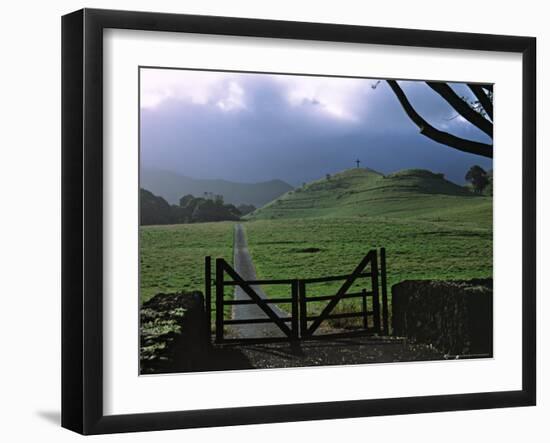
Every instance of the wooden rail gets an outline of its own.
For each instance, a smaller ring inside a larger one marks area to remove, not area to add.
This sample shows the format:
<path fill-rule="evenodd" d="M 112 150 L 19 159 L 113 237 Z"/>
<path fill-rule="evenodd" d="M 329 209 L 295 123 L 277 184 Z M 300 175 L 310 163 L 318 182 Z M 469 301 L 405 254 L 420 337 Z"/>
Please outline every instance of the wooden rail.
<path fill-rule="evenodd" d="M 209 327 L 211 328 L 212 298 L 212 286 L 215 286 L 215 338 L 217 343 L 254 342 L 260 343 L 287 340 L 295 341 L 301 339 L 333 337 L 334 333 L 319 335 L 314 334 L 324 321 L 353 318 L 362 318 L 362 333 L 385 335 L 389 334 L 386 262 L 386 250 L 380 248 L 380 265 L 378 261 L 378 250 L 371 250 L 366 254 L 351 274 L 299 279 L 281 279 L 245 280 L 222 258 L 215 259 L 215 279 L 212 279 L 212 260 L 210 256 L 205 257 L 205 301 Z M 264 324 L 273 323 L 285 334 L 282 338 L 276 337 L 262 337 L 241 339 L 225 338 L 224 327 L 230 325 Z M 225 306 L 256 305 L 267 315 L 263 318 L 241 319 L 224 319 Z M 262 285 L 290 285 L 289 297 L 262 298 L 253 287 Z M 308 285 L 335 281 L 344 281 L 336 294 L 326 295 L 308 295 Z M 361 298 L 361 310 L 352 312 L 332 312 L 341 300 Z M 251 300 L 224 300 L 224 288 L 228 286 L 239 286 L 249 296 Z M 281 318 L 270 306 L 274 304 L 283 304 L 290 305 L 290 316 Z M 328 302 L 318 315 L 308 315 L 308 303 L 324 302 Z M 366 279 L 370 288 L 363 287 L 359 292 L 347 292 L 361 279 Z M 356 332 L 345 331 L 341 336 L 352 335 Z"/>

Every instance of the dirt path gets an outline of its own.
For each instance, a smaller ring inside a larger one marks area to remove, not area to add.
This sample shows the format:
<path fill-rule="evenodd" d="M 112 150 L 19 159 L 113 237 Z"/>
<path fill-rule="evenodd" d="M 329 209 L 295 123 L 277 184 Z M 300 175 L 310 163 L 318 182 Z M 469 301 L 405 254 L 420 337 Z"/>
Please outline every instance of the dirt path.
<path fill-rule="evenodd" d="M 246 280 L 257 280 L 256 272 L 248 249 L 246 237 L 242 224 L 236 224 L 234 232 L 234 268 L 241 277 Z M 273 323 L 259 324 L 234 325 L 230 327 L 229 334 L 234 337 L 247 338 L 284 337 L 284 333 Z M 255 303 L 248 305 L 234 305 L 232 315 L 233 319 L 242 319 L 269 318 Z M 235 300 L 251 300 L 241 287 L 236 286 L 234 296 Z M 280 317 L 288 317 L 288 314 L 272 304 L 270 308 Z M 252 286 L 259 296 L 263 298 L 268 298 L 260 286 Z"/>

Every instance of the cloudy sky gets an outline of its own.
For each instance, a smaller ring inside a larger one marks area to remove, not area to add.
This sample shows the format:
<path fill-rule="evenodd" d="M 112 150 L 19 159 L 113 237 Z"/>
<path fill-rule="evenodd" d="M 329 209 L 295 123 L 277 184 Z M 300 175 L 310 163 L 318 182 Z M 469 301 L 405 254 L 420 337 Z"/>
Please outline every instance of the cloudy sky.
<path fill-rule="evenodd" d="M 462 152 L 436 143 L 419 134 L 418 128 L 407 117 L 387 84 L 376 80 L 302 76 L 234 73 L 142 68 L 140 75 L 141 138 L 141 167 L 168 170 L 197 178 L 221 178 L 234 181 L 251 182 L 280 179 L 296 185 L 354 166 L 358 157 L 362 165 L 386 173 L 408 168 L 424 168 L 443 173 L 454 182 L 463 183 L 465 173 L 470 166 L 478 164 L 487 169 L 493 168 L 491 160 Z M 422 82 L 400 81 L 401 86 L 418 112 L 436 127 L 470 139 L 488 142 L 486 135 L 465 121 L 433 91 Z M 467 88 L 456 83 L 453 87 L 459 95 L 469 96 Z"/>

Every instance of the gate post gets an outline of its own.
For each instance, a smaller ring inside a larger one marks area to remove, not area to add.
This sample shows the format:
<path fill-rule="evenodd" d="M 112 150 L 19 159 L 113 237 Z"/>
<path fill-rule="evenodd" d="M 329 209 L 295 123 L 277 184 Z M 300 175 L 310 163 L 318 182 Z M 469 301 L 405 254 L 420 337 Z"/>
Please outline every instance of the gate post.
<path fill-rule="evenodd" d="M 211 315 L 212 308 L 211 303 L 211 287 L 212 283 L 211 272 L 211 257 L 206 255 L 205 260 L 205 266 L 204 270 L 205 280 L 205 311 L 208 336 L 209 344 L 211 340 L 211 330 L 212 326 Z"/>
<path fill-rule="evenodd" d="M 216 288 L 216 332 L 215 330 L 216 343 L 221 343 L 224 338 L 224 286 L 223 282 L 224 276 L 223 263 L 223 259 L 217 257 L 216 262 L 216 278 L 215 282 Z"/>
<path fill-rule="evenodd" d="M 381 272 L 382 307 L 382 311 L 383 331 L 384 335 L 389 335 L 389 328 L 388 321 L 389 323 L 388 312 L 388 305 L 387 286 L 386 263 L 386 250 L 382 247 L 380 250 Z"/>
<path fill-rule="evenodd" d="M 299 312 L 298 305 L 299 299 L 298 301 L 299 293 L 299 280 L 293 280 L 291 286 L 291 297 L 292 301 L 291 306 L 291 315 L 292 319 L 291 321 L 292 339 L 296 341 L 299 339 Z"/>
<path fill-rule="evenodd" d="M 363 324 L 363 329 L 366 330 L 368 329 L 368 322 L 367 301 L 367 295 L 366 290 L 364 287 L 362 290 L 362 304 Z"/>
<path fill-rule="evenodd" d="M 380 312 L 379 285 L 378 278 L 379 272 L 377 256 L 378 255 L 376 250 L 374 250 L 371 263 L 372 284 L 373 300 L 373 312 L 374 328 L 375 332 L 379 334 L 381 332 L 380 319 Z"/>
<path fill-rule="evenodd" d="M 304 280 L 298 280 L 299 311 L 299 316 L 300 320 L 299 324 L 300 332 L 300 337 L 303 339 L 308 337 L 307 322 L 307 311 L 306 290 L 306 286 Z"/>

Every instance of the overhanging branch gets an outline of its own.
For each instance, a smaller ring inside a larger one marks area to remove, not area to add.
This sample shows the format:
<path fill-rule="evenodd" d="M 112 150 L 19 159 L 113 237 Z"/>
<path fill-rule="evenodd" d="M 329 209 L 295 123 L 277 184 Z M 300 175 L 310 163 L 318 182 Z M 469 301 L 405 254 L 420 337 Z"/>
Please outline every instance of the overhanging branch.
<path fill-rule="evenodd" d="M 492 138 L 493 136 L 493 128 L 492 123 L 482 116 L 482 115 L 471 108 L 468 103 L 458 96 L 448 84 L 441 82 L 426 82 L 426 84 L 436 92 L 444 99 L 465 119 L 477 127 Z"/>
<path fill-rule="evenodd" d="M 454 148 L 464 152 L 471 153 L 489 158 L 493 158 L 493 147 L 492 145 L 461 138 L 437 129 L 431 125 L 417 113 L 410 103 L 404 92 L 395 80 L 387 80 L 388 84 L 396 96 L 404 110 L 409 117 L 419 128 L 421 134 L 437 142 Z"/>
<path fill-rule="evenodd" d="M 468 86 L 479 102 L 491 120 L 493 120 L 493 104 L 489 96 L 485 93 L 484 89 L 481 85 L 475 84 L 468 84 Z"/>

